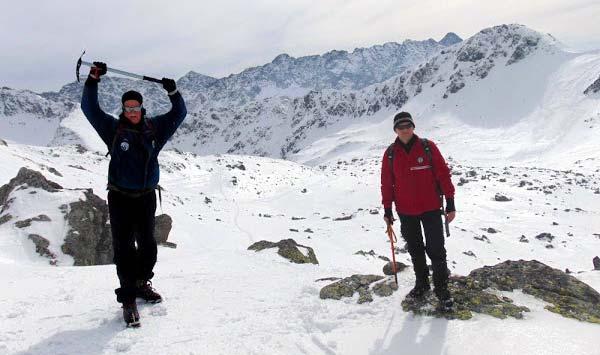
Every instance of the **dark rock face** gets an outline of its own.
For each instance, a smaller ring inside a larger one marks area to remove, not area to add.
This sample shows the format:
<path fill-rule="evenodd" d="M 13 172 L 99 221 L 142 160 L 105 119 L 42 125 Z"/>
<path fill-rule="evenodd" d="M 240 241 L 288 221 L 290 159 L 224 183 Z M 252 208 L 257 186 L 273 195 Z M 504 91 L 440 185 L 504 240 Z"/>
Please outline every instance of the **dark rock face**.
<path fill-rule="evenodd" d="M 385 297 L 390 295 L 398 289 L 394 281 L 389 280 L 385 280 L 376 284 L 370 289 L 371 284 L 384 279 L 384 276 L 374 275 L 354 275 L 335 282 L 326 286 L 321 289 L 320 294 L 320 299 L 330 299 L 339 300 L 345 297 L 352 297 L 357 291 L 359 295 L 358 303 L 360 304 L 373 301 L 373 299 L 371 291 L 375 292 L 375 294 L 381 297 Z"/>
<path fill-rule="evenodd" d="M 285 239 L 277 243 L 266 241 L 260 241 L 255 243 L 248 247 L 248 250 L 253 250 L 257 252 L 265 249 L 278 247 L 278 254 L 292 262 L 301 264 L 306 263 L 319 264 L 313 249 L 310 247 L 298 244 L 292 239 Z M 307 257 L 297 248 L 300 247 L 307 249 L 308 255 Z"/>
<path fill-rule="evenodd" d="M 416 313 L 452 319 L 470 319 L 473 312 L 488 314 L 498 318 L 514 317 L 519 319 L 523 317 L 522 313 L 529 310 L 525 307 L 515 305 L 509 297 L 500 297 L 483 290 L 492 289 L 503 291 L 512 291 L 520 288 L 524 293 L 532 295 L 549 303 L 546 309 L 569 318 L 600 324 L 600 294 L 588 285 L 560 270 L 552 268 L 537 261 L 508 261 L 492 266 L 487 266 L 474 270 L 467 277 L 457 276 L 451 276 L 449 282 L 449 288 L 455 301 L 455 309 L 451 312 L 443 312 L 436 310 L 437 301 L 433 295 L 428 295 L 424 300 L 418 301 L 406 298 L 402 303 L 404 310 Z"/>
<path fill-rule="evenodd" d="M 73 256 L 75 266 L 103 265 L 112 263 L 113 256 L 112 245 L 112 241 L 109 224 L 107 224 L 108 218 L 108 207 L 105 201 L 99 197 L 93 194 L 90 189 L 85 192 L 86 199 L 71 203 L 69 210 L 65 217 L 71 227 L 65 239 L 65 242 L 61 248 L 64 253 Z"/>
<path fill-rule="evenodd" d="M 600 77 L 598 77 L 598 79 L 593 82 L 584 92 L 585 95 L 589 95 L 594 94 L 598 92 L 600 92 Z"/>

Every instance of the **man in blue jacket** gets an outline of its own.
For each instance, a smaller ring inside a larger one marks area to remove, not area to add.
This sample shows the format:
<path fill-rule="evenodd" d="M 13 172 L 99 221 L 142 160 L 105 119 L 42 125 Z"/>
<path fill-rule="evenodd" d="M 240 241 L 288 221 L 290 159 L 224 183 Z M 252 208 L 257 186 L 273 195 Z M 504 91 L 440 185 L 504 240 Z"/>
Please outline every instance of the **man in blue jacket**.
<path fill-rule="evenodd" d="M 121 287 L 116 289 L 117 301 L 123 304 L 123 317 L 128 326 L 136 327 L 140 325 L 136 301 L 137 296 L 149 302 L 156 303 L 163 301 L 161 297 L 152 287 L 153 268 L 157 258 L 157 245 L 154 236 L 154 228 L 156 204 L 156 190 L 159 180 L 159 165 L 157 159 L 159 153 L 186 116 L 187 112 L 183 98 L 178 91 L 174 80 L 165 78 L 161 79 L 163 87 L 167 92 L 173 107 L 168 113 L 150 118 L 145 116 L 142 95 L 135 91 L 128 91 L 122 95 L 122 112 L 117 119 L 103 112 L 98 103 L 98 83 L 107 70 L 106 63 L 94 62 L 84 86 L 81 104 L 83 113 L 107 146 L 111 156 L 108 174 L 108 203 L 114 252 L 114 258 Z"/>

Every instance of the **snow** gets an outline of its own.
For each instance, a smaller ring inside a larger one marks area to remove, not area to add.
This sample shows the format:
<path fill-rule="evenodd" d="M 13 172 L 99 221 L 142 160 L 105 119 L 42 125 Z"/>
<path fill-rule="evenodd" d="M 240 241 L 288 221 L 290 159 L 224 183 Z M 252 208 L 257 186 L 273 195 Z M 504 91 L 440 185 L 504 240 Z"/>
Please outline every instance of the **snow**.
<path fill-rule="evenodd" d="M 357 121 L 345 116 L 312 136 L 310 144 L 288 160 L 242 155 L 205 155 L 167 150 L 160 154 L 163 204 L 156 212 L 169 214 L 174 220 L 169 240 L 178 244 L 176 249 L 160 247 L 153 283 L 165 301 L 156 305 L 139 304 L 142 328 L 126 330 L 113 290 L 118 284 L 114 266 L 72 267 L 69 258 L 57 250 L 65 223 L 57 207 L 80 197 L 79 189 L 57 195 L 38 190 L 33 196 L 26 190 L 15 192 L 17 198 L 7 211 L 24 218 L 47 214 L 53 222 L 34 222 L 29 229 L 17 230 L 12 219 L 0 228 L 0 353 L 15 354 L 237 354 L 600 354 L 597 348 L 600 326 L 561 317 L 544 309 L 544 302 L 518 291 L 501 293 L 532 310 L 521 320 L 496 318 L 477 314 L 469 321 L 436 319 L 403 312 L 400 303 L 415 281 L 410 269 L 398 275 L 399 290 L 391 296 L 358 305 L 356 296 L 338 301 L 319 299 L 319 290 L 329 282 L 315 280 L 327 277 L 345 277 L 355 274 L 380 274 L 384 263 L 376 257 L 355 255 L 360 249 L 389 257 L 390 249 L 382 219 L 379 170 L 384 149 L 394 140 L 391 124 L 394 109 L 384 109 Z M 483 81 L 469 77 L 463 89 L 443 100 L 443 87 L 426 88 L 403 107 L 415 116 L 416 133 L 435 141 L 455 172 L 457 215 L 446 243 L 451 272 L 462 276 L 474 269 L 506 260 L 535 259 L 561 270 L 569 269 L 574 276 L 600 291 L 600 271 L 592 271 L 592 258 L 600 254 L 600 165 L 599 149 L 600 97 L 583 95 L 583 91 L 600 70 L 600 53 L 545 53 L 536 53 L 508 66 L 498 65 Z M 106 150 L 78 109 L 62 120 L 58 132 L 45 126 L 38 133 L 54 140 L 53 147 L 38 147 L 20 139 L 32 129 L 0 146 L 0 185 L 8 182 L 22 166 L 37 170 L 67 189 L 90 188 L 104 199 L 108 158 L 103 157 Z M 320 265 L 294 265 L 270 250 L 256 252 L 246 249 L 259 240 L 277 241 L 289 238 L 314 249 Z M 49 239 L 60 260 L 56 267 L 37 254 L 27 234 L 35 232 Z M 277 134 L 289 133 L 289 124 L 277 124 L 274 115 L 264 118 Z M 549 232 L 555 237 L 552 248 L 534 236 Z M 213 141 L 210 149 L 225 151 L 226 143 Z M 186 137 L 178 147 L 191 147 L 195 137 Z M 509 202 L 494 201 L 497 192 L 512 198 Z M 409 254 L 397 254 L 397 260 L 410 265 Z M 78 152 L 75 142 L 82 143 L 89 151 Z M 338 217 L 352 215 L 349 221 L 333 221 Z M 275 108 L 286 98 L 272 98 Z M 50 166 L 63 175 L 49 174 Z M 476 240 L 484 234 L 490 242 Z M 458 187 L 461 178 L 469 181 Z"/>

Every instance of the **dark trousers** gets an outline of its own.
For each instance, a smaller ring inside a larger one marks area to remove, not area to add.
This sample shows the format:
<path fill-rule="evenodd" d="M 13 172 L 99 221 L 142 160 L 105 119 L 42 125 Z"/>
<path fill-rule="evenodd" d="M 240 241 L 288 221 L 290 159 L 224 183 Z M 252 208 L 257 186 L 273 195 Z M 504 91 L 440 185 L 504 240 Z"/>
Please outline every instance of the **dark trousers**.
<path fill-rule="evenodd" d="M 157 259 L 157 245 L 154 235 L 154 228 L 156 205 L 156 196 L 154 190 L 139 197 L 132 197 L 123 193 L 110 190 L 108 194 L 108 203 L 114 253 L 114 260 L 121 287 L 115 290 L 118 302 L 134 302 L 136 297 L 136 280 L 149 280 L 154 276 L 153 269 Z"/>
<path fill-rule="evenodd" d="M 432 264 L 434 288 L 439 291 L 447 288 L 448 278 L 448 273 L 446 255 L 446 250 L 444 244 L 443 224 L 440 210 L 435 210 L 416 216 L 399 215 L 401 224 L 401 233 L 407 244 L 408 251 L 411 257 L 415 274 L 418 282 L 428 282 L 429 270 L 427 266 L 425 252 L 429 257 Z M 425 234 L 425 243 L 424 245 L 421 229 L 421 223 Z"/>

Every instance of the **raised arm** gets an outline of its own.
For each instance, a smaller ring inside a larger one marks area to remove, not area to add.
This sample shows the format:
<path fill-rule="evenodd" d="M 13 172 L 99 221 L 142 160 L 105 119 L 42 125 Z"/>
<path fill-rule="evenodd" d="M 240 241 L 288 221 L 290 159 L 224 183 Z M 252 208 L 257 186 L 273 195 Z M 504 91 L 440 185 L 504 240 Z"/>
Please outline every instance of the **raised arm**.
<path fill-rule="evenodd" d="M 159 150 L 163 147 L 179 126 L 187 115 L 187 111 L 186 106 L 181 94 L 176 87 L 175 81 L 171 79 L 163 78 L 163 86 L 167 92 L 172 105 L 171 110 L 165 114 L 152 118 L 152 122 L 156 129 L 156 137 Z"/>
<path fill-rule="evenodd" d="M 116 119 L 110 115 L 106 114 L 100 107 L 98 100 L 98 84 L 100 80 L 100 76 L 106 73 L 106 64 L 99 62 L 94 62 L 95 66 L 91 68 L 89 76 L 84 85 L 81 103 L 81 107 L 84 114 L 87 119 L 107 146 L 111 145 L 112 136 L 114 133 Z"/>

